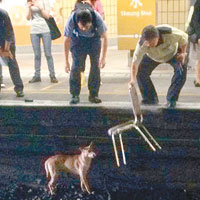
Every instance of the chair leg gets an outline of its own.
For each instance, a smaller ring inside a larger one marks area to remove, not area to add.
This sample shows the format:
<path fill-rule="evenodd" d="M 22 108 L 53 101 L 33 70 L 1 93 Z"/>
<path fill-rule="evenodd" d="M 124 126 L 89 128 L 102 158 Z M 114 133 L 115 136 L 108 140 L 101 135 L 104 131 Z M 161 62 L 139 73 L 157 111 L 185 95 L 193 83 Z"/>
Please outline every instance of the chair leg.
<path fill-rule="evenodd" d="M 158 143 L 153 137 L 150 133 L 145 127 L 143 124 L 142 127 L 147 134 L 157 147 L 161 150 L 162 148 Z"/>
<path fill-rule="evenodd" d="M 153 151 L 156 151 L 155 147 L 154 147 L 145 135 L 140 129 L 139 127 L 135 125 L 135 128 L 140 134 L 150 147 Z"/>
<path fill-rule="evenodd" d="M 112 134 L 112 140 L 115 154 L 116 162 L 117 162 L 117 166 L 120 167 L 119 158 L 117 149 L 116 145 L 115 138 L 114 134 Z"/>
<path fill-rule="evenodd" d="M 122 139 L 122 135 L 120 133 L 119 136 L 121 147 L 123 159 L 123 162 L 126 166 L 126 159 L 125 154 L 124 147 Z"/>

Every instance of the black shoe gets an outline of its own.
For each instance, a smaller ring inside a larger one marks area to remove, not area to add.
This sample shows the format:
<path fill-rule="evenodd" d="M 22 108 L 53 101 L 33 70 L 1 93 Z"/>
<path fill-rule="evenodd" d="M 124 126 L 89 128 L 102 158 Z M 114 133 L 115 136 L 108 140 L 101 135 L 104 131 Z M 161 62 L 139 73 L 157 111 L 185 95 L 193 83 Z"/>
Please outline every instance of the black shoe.
<path fill-rule="evenodd" d="M 55 76 L 51 77 L 50 78 L 51 83 L 58 83 L 58 81 Z"/>
<path fill-rule="evenodd" d="M 96 103 L 97 104 L 102 102 L 100 98 L 97 96 L 89 96 L 88 100 L 92 103 Z"/>
<path fill-rule="evenodd" d="M 80 100 L 79 96 L 72 96 L 71 101 L 70 99 L 70 104 L 76 104 L 80 102 Z"/>
<path fill-rule="evenodd" d="M 23 91 L 17 91 L 16 93 L 16 97 L 24 97 L 24 95 Z"/>
<path fill-rule="evenodd" d="M 194 86 L 196 87 L 200 87 L 200 83 L 198 83 L 195 79 L 194 82 Z"/>
<path fill-rule="evenodd" d="M 29 82 L 30 83 L 41 82 L 41 78 L 39 77 L 34 76 Z"/>
<path fill-rule="evenodd" d="M 170 100 L 172 101 L 167 101 L 167 105 L 166 103 L 167 108 L 175 108 L 176 106 L 176 101 L 174 100 Z"/>
<path fill-rule="evenodd" d="M 157 100 L 151 101 L 143 100 L 141 101 L 141 105 L 156 105 L 160 102 Z"/>

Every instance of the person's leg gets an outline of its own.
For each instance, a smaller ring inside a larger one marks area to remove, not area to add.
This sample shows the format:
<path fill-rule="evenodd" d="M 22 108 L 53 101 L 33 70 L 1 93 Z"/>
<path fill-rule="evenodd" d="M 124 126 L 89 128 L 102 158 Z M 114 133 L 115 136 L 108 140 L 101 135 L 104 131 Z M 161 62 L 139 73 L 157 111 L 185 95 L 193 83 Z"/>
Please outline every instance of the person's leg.
<path fill-rule="evenodd" d="M 43 43 L 44 47 L 44 51 L 48 66 L 50 78 L 52 83 L 56 83 L 58 82 L 55 76 L 54 63 L 51 50 L 52 46 L 51 34 L 49 33 L 43 33 L 42 36 Z"/>
<path fill-rule="evenodd" d="M 80 73 L 81 67 L 80 67 L 83 60 L 85 60 L 87 55 L 86 52 L 82 52 L 75 49 L 73 49 L 72 54 L 72 64 L 70 72 L 70 77 L 69 81 L 70 85 L 70 92 L 72 96 L 71 102 L 70 103 L 74 104 L 79 102 L 79 98 L 81 87 L 81 80 Z"/>
<path fill-rule="evenodd" d="M 186 80 L 187 70 L 187 66 L 186 64 L 182 65 L 181 63 L 176 60 L 176 58 L 174 58 L 168 62 L 174 69 L 174 74 L 171 81 L 171 84 L 168 90 L 167 97 L 167 101 L 174 105 L 170 107 L 174 107 L 176 105 L 176 101 L 178 101 L 179 95 L 182 88 Z"/>
<path fill-rule="evenodd" d="M 3 76 L 2 65 L 7 65 L 7 59 L 2 57 L 0 59 L 1 60 L 0 65 L 0 79 L 1 83 L 0 84 L 1 88 L 5 88 L 6 87 L 4 83 L 3 82 Z M 1 62 L 2 62 L 2 63 L 1 64 Z"/>
<path fill-rule="evenodd" d="M 39 34 L 31 34 L 31 39 L 34 55 L 34 61 L 35 73 L 33 78 L 28 82 L 31 83 L 37 82 L 41 81 L 40 75 L 41 67 L 41 52 L 40 41 L 41 35 Z"/>
<path fill-rule="evenodd" d="M 158 103 L 158 99 L 156 91 L 152 82 L 150 76 L 152 72 L 160 63 L 156 62 L 151 59 L 146 55 L 145 55 L 142 60 L 139 66 L 137 76 L 137 80 L 140 91 L 143 99 L 142 102 L 144 104 L 156 104 Z"/>
<path fill-rule="evenodd" d="M 91 48 L 89 52 L 90 60 L 91 64 L 89 76 L 88 82 L 89 96 L 89 101 L 93 103 L 101 103 L 101 98 L 100 100 L 98 96 L 99 92 L 100 84 L 101 80 L 100 75 L 99 61 L 101 49 L 101 41 L 99 38 L 95 38 L 91 40 L 90 48 Z"/>
<path fill-rule="evenodd" d="M 190 61 L 195 61 L 195 70 L 196 74 L 195 72 L 196 76 L 194 82 L 194 86 L 196 87 L 200 87 L 200 45 L 198 44 L 190 43 L 191 47 L 189 48 L 191 49 L 190 52 L 189 56 L 188 56 Z"/>
<path fill-rule="evenodd" d="M 1 92 L 3 78 L 2 75 L 2 66 L 0 62 L 0 90 Z"/>
<path fill-rule="evenodd" d="M 196 63 L 196 69 L 195 67 L 196 73 L 196 80 L 194 82 L 195 87 L 200 87 L 200 60 L 197 60 Z"/>
<path fill-rule="evenodd" d="M 21 78 L 18 64 L 16 59 L 15 52 L 15 44 L 11 44 L 11 45 L 10 49 L 12 54 L 14 58 L 13 59 L 9 58 L 7 63 L 8 63 L 9 71 L 12 81 L 15 87 L 14 88 L 15 92 L 17 93 L 17 97 L 22 97 L 24 96 L 23 91 L 23 87 L 24 89 L 23 83 Z"/>
<path fill-rule="evenodd" d="M 86 58 L 83 62 L 83 64 L 82 62 L 80 67 L 81 75 L 81 87 L 82 87 L 86 86 L 85 75 L 85 70 L 86 62 Z"/>

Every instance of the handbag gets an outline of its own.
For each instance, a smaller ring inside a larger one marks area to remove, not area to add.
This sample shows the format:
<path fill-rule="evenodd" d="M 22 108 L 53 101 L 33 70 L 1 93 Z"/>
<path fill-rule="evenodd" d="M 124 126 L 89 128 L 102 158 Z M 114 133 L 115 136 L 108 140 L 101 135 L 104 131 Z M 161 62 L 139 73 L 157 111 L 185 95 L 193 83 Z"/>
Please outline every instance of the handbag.
<path fill-rule="evenodd" d="M 189 26 L 186 32 L 188 33 L 188 40 L 193 43 L 195 43 L 193 44 L 197 43 L 198 37 L 196 33 L 195 33 L 193 28 L 189 25 Z"/>
<path fill-rule="evenodd" d="M 189 41 L 195 44 L 196 42 L 197 44 L 198 38 L 196 33 L 191 34 L 193 35 L 189 35 Z"/>
<path fill-rule="evenodd" d="M 57 26 L 57 25 L 54 18 L 52 17 L 48 18 L 50 19 L 45 19 L 48 26 L 50 30 L 51 38 L 53 40 L 57 39 L 61 37 L 61 33 L 58 27 Z"/>

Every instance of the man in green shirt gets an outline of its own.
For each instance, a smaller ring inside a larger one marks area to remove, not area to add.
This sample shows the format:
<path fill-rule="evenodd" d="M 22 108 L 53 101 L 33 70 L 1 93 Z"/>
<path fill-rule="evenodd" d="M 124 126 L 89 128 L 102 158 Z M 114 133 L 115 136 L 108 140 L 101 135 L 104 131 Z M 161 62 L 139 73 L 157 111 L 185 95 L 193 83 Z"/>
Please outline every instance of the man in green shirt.
<path fill-rule="evenodd" d="M 143 29 L 141 38 L 138 42 L 134 53 L 133 58 L 131 73 L 131 78 L 130 85 L 133 85 L 137 80 L 140 91 L 143 99 L 141 104 L 153 105 L 158 104 L 158 98 L 153 84 L 150 78 L 152 72 L 159 64 L 163 63 L 167 63 L 171 65 L 174 69 L 174 74 L 172 78 L 171 84 L 168 90 L 167 99 L 167 106 L 172 108 L 176 106 L 176 101 L 178 100 L 179 94 L 184 84 L 186 79 L 187 67 L 184 63 L 186 54 L 186 50 L 188 38 L 188 35 L 184 32 L 174 27 L 167 25 L 162 25 L 156 26 L 148 25 Z"/>

